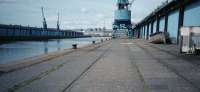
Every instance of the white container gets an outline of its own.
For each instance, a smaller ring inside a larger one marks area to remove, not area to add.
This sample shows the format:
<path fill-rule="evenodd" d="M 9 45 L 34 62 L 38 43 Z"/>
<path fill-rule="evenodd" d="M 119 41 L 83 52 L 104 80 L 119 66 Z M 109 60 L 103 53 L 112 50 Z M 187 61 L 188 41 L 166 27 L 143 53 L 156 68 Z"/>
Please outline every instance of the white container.
<path fill-rule="evenodd" d="M 192 54 L 196 52 L 198 50 L 200 50 L 200 27 L 182 27 L 180 30 L 181 39 L 180 40 L 180 46 L 181 46 L 180 48 L 181 52 L 186 53 L 192 53 Z"/>

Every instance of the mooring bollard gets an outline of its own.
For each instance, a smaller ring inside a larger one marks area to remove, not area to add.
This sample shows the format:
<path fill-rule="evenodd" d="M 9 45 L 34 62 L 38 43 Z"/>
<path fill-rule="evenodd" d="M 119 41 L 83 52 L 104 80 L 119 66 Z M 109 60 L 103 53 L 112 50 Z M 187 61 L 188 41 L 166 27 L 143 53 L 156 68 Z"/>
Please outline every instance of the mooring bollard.
<path fill-rule="evenodd" d="M 92 44 L 95 44 L 95 41 L 92 41 Z"/>
<path fill-rule="evenodd" d="M 101 43 L 103 43 L 103 39 L 101 39 Z"/>
<path fill-rule="evenodd" d="M 72 44 L 73 49 L 77 49 L 77 44 Z"/>

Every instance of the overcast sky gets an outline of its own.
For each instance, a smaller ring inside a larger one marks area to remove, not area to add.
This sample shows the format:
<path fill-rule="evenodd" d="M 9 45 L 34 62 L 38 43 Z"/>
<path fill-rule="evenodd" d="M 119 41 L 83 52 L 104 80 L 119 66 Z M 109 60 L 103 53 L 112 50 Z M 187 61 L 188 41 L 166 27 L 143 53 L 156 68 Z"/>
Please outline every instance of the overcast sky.
<path fill-rule="evenodd" d="M 0 23 L 3 24 L 11 24 L 28 25 L 33 26 L 42 27 L 41 6 L 43 6 L 48 25 L 48 27 L 56 27 L 57 16 L 57 12 L 60 12 L 61 18 L 61 28 L 63 29 L 84 28 L 90 28 L 101 27 L 104 25 L 104 21 L 107 28 L 112 28 L 112 24 L 114 15 L 114 11 L 116 8 L 116 1 L 118 0 L 0 0 Z M 131 9 L 132 11 L 132 22 L 136 22 L 136 23 L 140 21 L 157 7 L 163 3 L 161 2 L 167 1 L 165 0 L 135 0 L 135 1 Z"/>

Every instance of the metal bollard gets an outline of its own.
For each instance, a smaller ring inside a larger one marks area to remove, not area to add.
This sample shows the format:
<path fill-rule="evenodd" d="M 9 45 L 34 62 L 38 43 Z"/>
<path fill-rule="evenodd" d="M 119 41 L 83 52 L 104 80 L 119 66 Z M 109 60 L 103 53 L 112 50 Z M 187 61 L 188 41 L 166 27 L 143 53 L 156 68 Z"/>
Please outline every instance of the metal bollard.
<path fill-rule="evenodd" d="M 73 49 L 77 49 L 77 44 L 72 44 Z"/>
<path fill-rule="evenodd" d="M 92 44 L 95 44 L 95 41 L 92 41 Z"/>
<path fill-rule="evenodd" d="M 103 43 L 103 39 L 101 39 L 101 43 Z"/>

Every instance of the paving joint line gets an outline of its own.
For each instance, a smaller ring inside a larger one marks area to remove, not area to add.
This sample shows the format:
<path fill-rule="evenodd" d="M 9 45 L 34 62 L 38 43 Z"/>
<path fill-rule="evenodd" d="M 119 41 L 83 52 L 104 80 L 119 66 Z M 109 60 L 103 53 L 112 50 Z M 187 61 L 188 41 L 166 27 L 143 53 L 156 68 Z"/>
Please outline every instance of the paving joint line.
<path fill-rule="evenodd" d="M 33 76 L 29 79 L 23 81 L 16 84 L 10 88 L 8 88 L 8 92 L 15 92 L 20 89 L 28 85 L 37 80 L 39 80 L 53 72 L 63 67 L 67 62 L 64 62 L 64 63 L 57 65 L 54 66 L 56 67 L 53 67 L 45 71 L 39 73 L 38 75 L 34 76 Z M 95 49 L 97 49 L 101 47 L 103 45 L 100 45 L 98 46 L 93 49 L 88 51 L 89 52 L 91 52 Z"/>
<path fill-rule="evenodd" d="M 162 62 L 162 60 L 158 58 L 157 58 L 153 55 L 152 54 L 151 52 L 150 52 L 145 48 L 140 45 L 136 42 L 135 42 L 137 46 L 141 48 L 142 49 L 147 53 L 154 59 L 160 63 L 162 65 L 168 69 L 172 72 L 173 72 L 181 78 L 187 82 L 194 87 L 200 91 L 200 87 L 199 87 L 193 83 L 193 82 L 186 78 L 175 69 L 172 67 L 171 67 L 166 63 Z"/>
<path fill-rule="evenodd" d="M 79 75 L 71 82 L 60 92 L 69 92 L 71 88 L 72 88 L 74 83 L 75 83 L 86 73 L 91 69 L 93 65 L 94 65 L 107 53 L 110 48 L 109 46 L 99 57 L 86 68 L 83 72 Z"/>
<path fill-rule="evenodd" d="M 184 60 L 190 63 L 199 67 L 200 67 L 200 64 L 193 62 L 189 62 L 190 60 L 188 58 L 175 54 L 171 52 L 157 47 L 152 45 L 153 44 L 144 44 L 150 46 L 151 47 L 164 52 L 171 55 L 175 56 L 180 59 Z M 199 59 L 199 58 L 198 57 L 198 59 Z"/>
<path fill-rule="evenodd" d="M 129 58 L 132 62 L 131 62 L 133 66 L 135 66 L 137 72 L 141 81 L 143 84 L 143 86 L 144 92 L 149 92 L 149 88 L 140 70 L 135 61 L 134 63 L 132 60 L 134 59 L 131 57 L 133 52 L 130 48 L 130 46 L 127 46 L 129 54 Z"/>

